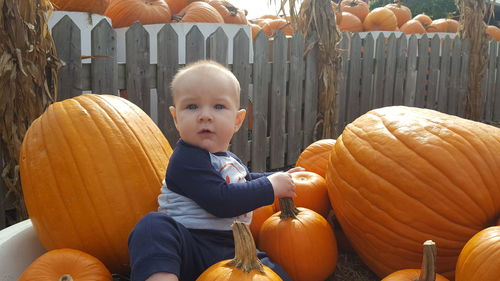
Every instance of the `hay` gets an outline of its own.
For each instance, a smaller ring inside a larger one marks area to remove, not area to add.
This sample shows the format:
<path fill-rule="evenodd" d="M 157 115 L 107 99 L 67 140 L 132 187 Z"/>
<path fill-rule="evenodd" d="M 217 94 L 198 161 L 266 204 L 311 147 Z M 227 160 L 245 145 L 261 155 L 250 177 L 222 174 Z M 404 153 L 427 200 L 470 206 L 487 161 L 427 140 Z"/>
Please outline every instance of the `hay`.
<path fill-rule="evenodd" d="M 458 32 L 461 39 L 470 39 L 469 81 L 465 103 L 465 117 L 472 120 L 479 121 L 481 117 L 481 105 L 483 97 L 481 84 L 486 72 L 488 61 L 487 54 L 488 44 L 486 30 L 486 25 L 484 19 L 488 9 L 484 0 L 455 0 L 456 4 L 460 11 L 459 27 Z M 490 11 L 493 11 L 495 1 L 491 1 Z"/>
<path fill-rule="evenodd" d="M 27 218 L 27 215 L 22 197 L 22 191 L 19 178 L 19 156 L 20 146 L 25 133 L 32 121 L 42 113 L 48 105 L 55 100 L 56 84 L 56 73 L 60 63 L 55 54 L 55 47 L 47 27 L 48 13 L 52 12 L 52 4 L 47 0 L 0 0 L 0 22 L 3 27 L 0 32 L 0 114 L 3 118 L 0 122 L 0 146 L 4 161 L 2 168 L 1 175 L 4 184 L 7 188 L 7 196 L 13 197 L 16 210 L 17 221 Z"/>

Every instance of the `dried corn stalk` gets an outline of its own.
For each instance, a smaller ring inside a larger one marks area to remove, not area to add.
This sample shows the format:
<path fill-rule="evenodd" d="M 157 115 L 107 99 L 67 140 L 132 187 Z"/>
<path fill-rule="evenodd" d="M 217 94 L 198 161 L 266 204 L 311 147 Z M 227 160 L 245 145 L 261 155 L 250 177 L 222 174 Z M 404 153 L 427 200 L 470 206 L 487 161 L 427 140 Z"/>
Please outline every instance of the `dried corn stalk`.
<path fill-rule="evenodd" d="M 461 39 L 470 39 L 469 81 L 465 103 L 465 117 L 474 120 L 479 121 L 481 117 L 482 89 L 481 84 L 486 72 L 488 61 L 487 53 L 488 45 L 486 30 L 486 25 L 484 19 L 487 12 L 487 6 L 484 0 L 456 0 L 456 4 L 460 11 L 460 15 L 458 33 Z M 491 11 L 493 10 L 494 1 L 490 1 L 492 6 Z"/>
<path fill-rule="evenodd" d="M 51 35 L 48 30 L 47 23 L 48 14 L 52 11 L 52 4 L 47 0 L 0 0 L 0 22 L 2 27 L 0 31 L 0 116 L 4 117 L 0 120 L 0 146 L 4 161 L 1 172 L 1 177 L 7 189 L 7 196 L 14 196 L 14 205 L 16 209 L 17 221 L 25 219 L 27 215 L 22 197 L 22 192 L 19 179 L 19 151 L 22 140 L 27 129 L 33 120 L 38 117 L 55 98 L 56 73 L 60 63 L 55 54 L 55 48 Z M 3 202 L 6 198 L 0 198 Z"/>

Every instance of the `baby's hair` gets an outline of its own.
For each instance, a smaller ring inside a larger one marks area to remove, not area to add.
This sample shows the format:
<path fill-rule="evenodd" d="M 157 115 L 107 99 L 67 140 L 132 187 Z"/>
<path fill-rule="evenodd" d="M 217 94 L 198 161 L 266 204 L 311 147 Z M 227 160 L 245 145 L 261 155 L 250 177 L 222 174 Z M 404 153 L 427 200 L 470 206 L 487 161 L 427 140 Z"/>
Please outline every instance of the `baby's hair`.
<path fill-rule="evenodd" d="M 239 82 L 232 72 L 225 66 L 215 61 L 211 60 L 201 60 L 194 62 L 186 65 L 180 69 L 178 71 L 174 76 L 171 83 L 171 88 L 174 95 L 177 88 L 177 84 L 181 77 L 185 74 L 193 70 L 200 69 L 205 69 L 209 72 L 209 69 L 216 69 L 222 71 L 230 79 L 234 82 L 237 89 L 237 93 L 239 97 L 240 87 Z"/>

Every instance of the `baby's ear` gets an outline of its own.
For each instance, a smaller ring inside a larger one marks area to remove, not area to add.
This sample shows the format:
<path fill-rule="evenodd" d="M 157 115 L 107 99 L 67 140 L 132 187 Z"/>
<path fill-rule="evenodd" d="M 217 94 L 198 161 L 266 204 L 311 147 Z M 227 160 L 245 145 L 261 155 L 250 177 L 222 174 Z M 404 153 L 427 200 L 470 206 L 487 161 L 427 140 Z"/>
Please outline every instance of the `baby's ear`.
<path fill-rule="evenodd" d="M 237 113 L 235 121 L 235 132 L 237 132 L 241 126 L 245 118 L 246 114 L 246 110 L 244 109 L 240 109 Z"/>
<path fill-rule="evenodd" d="M 170 106 L 169 109 L 170 112 L 173 118 L 174 122 L 174 124 L 176 127 L 177 129 L 177 124 L 176 111 L 174 106 Z"/>

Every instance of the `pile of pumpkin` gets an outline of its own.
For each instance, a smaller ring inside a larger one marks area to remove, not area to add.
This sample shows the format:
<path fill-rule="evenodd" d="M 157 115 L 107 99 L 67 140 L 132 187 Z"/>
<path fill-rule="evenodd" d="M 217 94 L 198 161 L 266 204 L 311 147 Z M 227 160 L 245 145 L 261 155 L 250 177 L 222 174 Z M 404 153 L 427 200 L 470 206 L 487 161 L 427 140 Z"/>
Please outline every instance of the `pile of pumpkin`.
<path fill-rule="evenodd" d="M 343 0 L 338 4 L 332 2 L 331 4 L 336 16 L 337 23 L 341 31 L 359 32 L 368 31 L 400 31 L 407 34 L 419 34 L 440 32 L 447 33 L 456 33 L 459 25 L 457 20 L 449 18 L 432 19 L 427 14 L 419 14 L 413 17 L 411 9 L 396 0 L 395 3 L 390 4 L 370 10 L 367 3 L 362 0 Z M 487 25 L 486 30 L 489 39 L 500 40 L 500 29 L 493 25 Z"/>
<path fill-rule="evenodd" d="M 237 260 L 209 269 L 211 277 L 219 270 L 238 270 L 239 260 L 255 262 L 255 257 L 241 257 L 240 253 L 255 254 L 253 241 L 283 267 L 295 281 L 323 281 L 335 271 L 339 250 L 351 247 L 374 273 L 385 280 L 416 280 L 421 271 L 422 243 L 431 239 L 437 246 L 436 264 L 437 280 L 480 281 L 497 281 L 500 270 L 500 143 L 500 128 L 425 109 L 397 106 L 370 110 L 348 125 L 337 139 L 325 139 L 312 143 L 301 153 L 296 164 L 307 171 L 293 173 L 298 197 L 280 199 L 272 205 L 256 209 L 249 231 L 239 226 L 235 233 L 244 243 L 237 243 Z M 48 251 L 27 268 L 19 280 L 32 280 L 33 276 L 54 276 L 62 280 L 111 280 L 111 273 L 128 274 L 127 238 L 132 228 L 143 215 L 157 208 L 157 198 L 168 160 L 172 151 L 163 134 L 145 112 L 125 99 L 115 96 L 85 94 L 77 97 L 52 104 L 29 128 L 22 143 L 20 159 L 20 173 L 25 202 L 37 236 Z M 77 279 L 82 275 L 93 276 L 89 279 Z M 435 271 L 424 267 L 426 274 Z M 267 280 L 280 280 L 273 276 Z M 342 226 L 338 230 L 332 224 Z M 245 274 L 261 274 L 251 271 Z"/>

